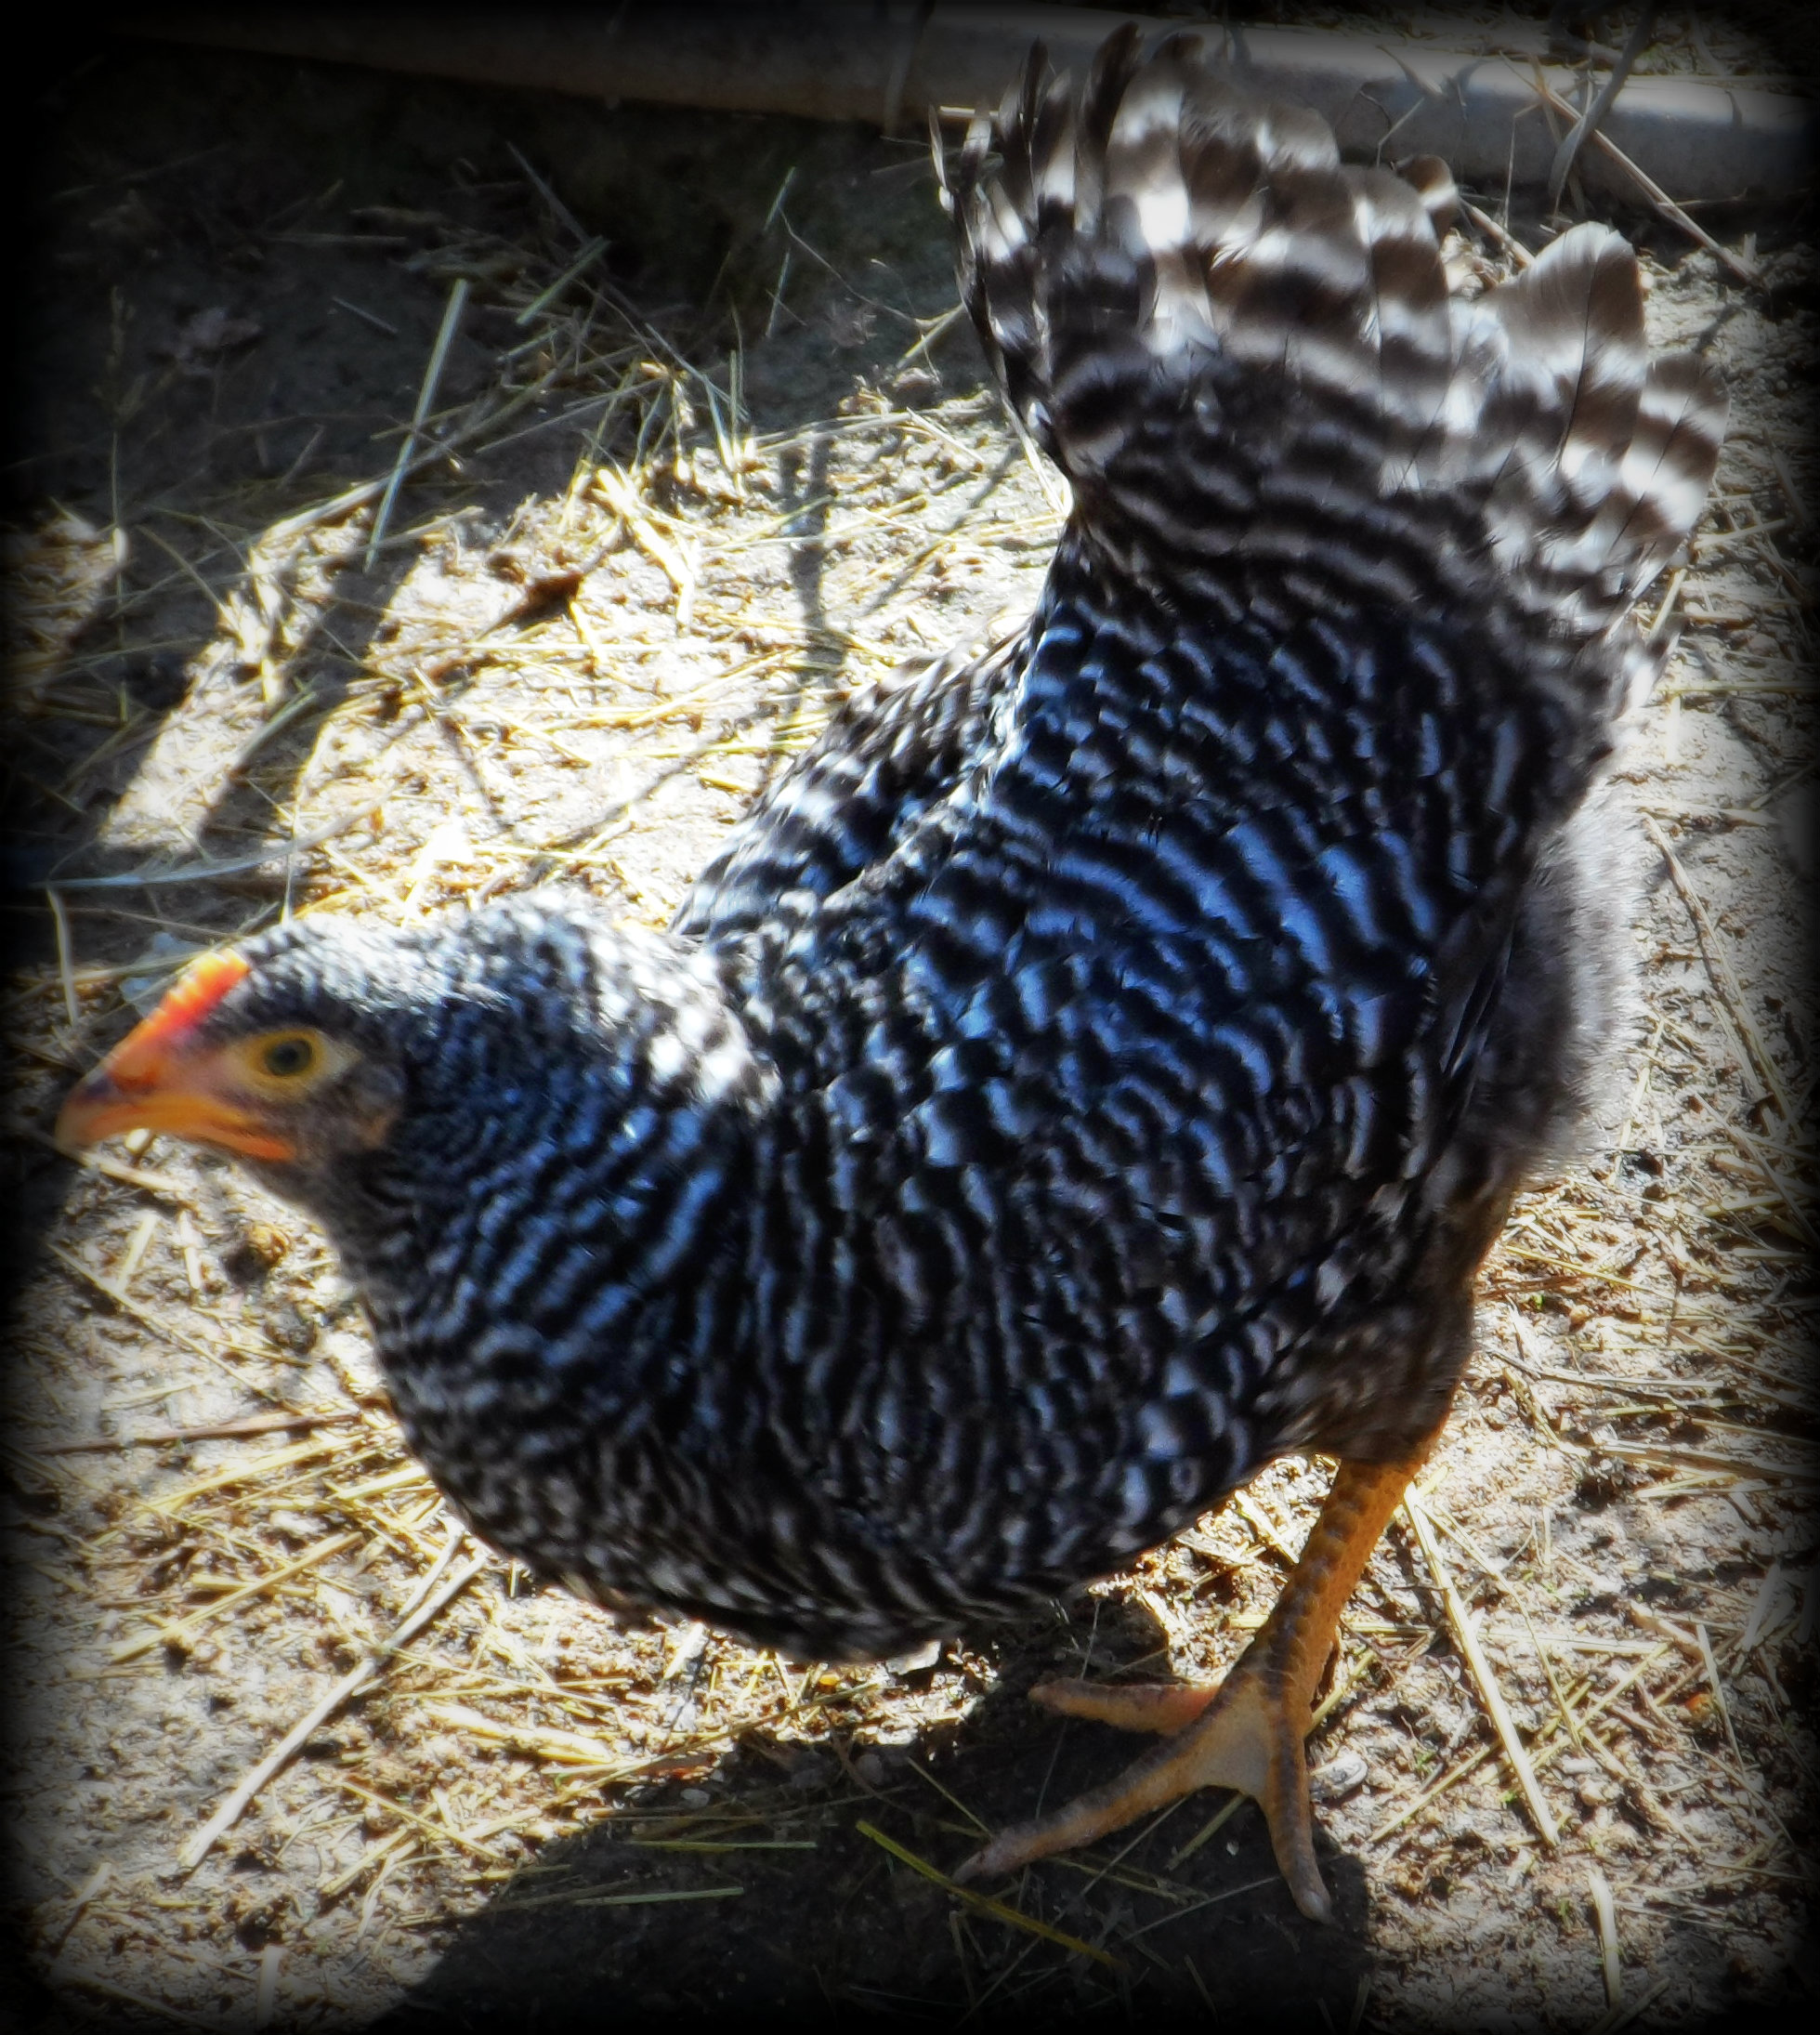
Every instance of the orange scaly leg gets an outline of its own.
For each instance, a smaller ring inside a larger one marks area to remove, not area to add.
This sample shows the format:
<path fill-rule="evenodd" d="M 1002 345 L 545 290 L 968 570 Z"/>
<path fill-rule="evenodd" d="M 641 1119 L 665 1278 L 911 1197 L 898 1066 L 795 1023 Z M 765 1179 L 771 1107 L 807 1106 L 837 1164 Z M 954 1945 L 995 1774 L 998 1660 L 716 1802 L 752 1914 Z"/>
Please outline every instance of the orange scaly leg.
<path fill-rule="evenodd" d="M 1064 1680 L 1040 1685 L 1030 1694 L 1046 1707 L 1128 1728 L 1168 1733 L 1166 1742 L 1134 1763 L 1111 1783 L 1088 1792 L 1048 1818 L 1008 1829 L 962 1866 L 957 1879 L 1012 1871 L 1038 1858 L 1087 1844 L 1201 1787 L 1217 1786 L 1239 1791 L 1259 1801 L 1266 1818 L 1277 1862 L 1302 1911 L 1315 1921 L 1331 1919 L 1331 1903 L 1315 1858 L 1303 1747 L 1315 1693 L 1335 1637 L 1337 1620 L 1428 1446 L 1394 1464 L 1341 1464 L 1316 1524 L 1267 1621 L 1222 1683 L 1212 1687 L 1173 1685 L 1120 1687 Z"/>

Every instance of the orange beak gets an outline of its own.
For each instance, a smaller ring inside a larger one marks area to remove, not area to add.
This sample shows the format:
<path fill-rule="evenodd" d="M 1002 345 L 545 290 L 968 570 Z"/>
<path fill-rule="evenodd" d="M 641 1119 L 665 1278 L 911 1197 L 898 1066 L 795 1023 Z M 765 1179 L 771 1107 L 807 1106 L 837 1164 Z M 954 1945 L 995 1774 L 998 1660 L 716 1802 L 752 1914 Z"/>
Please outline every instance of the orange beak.
<path fill-rule="evenodd" d="M 54 1135 L 59 1145 L 73 1152 L 108 1136 L 144 1129 L 216 1146 L 256 1159 L 283 1162 L 295 1157 L 295 1149 L 234 1096 L 231 1072 L 218 1048 L 204 1044 L 195 1036 L 200 1024 L 248 971 L 246 963 L 229 952 L 203 955 L 175 984 L 154 1012 L 131 1031 L 72 1092 L 59 1113 Z"/>

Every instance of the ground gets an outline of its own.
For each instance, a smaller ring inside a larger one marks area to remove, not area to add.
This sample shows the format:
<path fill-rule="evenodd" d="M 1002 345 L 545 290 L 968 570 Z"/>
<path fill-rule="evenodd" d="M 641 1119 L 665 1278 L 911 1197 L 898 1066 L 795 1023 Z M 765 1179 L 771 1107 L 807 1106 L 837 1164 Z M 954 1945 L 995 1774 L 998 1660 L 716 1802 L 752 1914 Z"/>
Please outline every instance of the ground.
<path fill-rule="evenodd" d="M 1750 281 L 1639 215 L 1656 339 L 1710 346 L 1734 388 L 1734 431 L 1690 561 L 1651 594 L 1650 619 L 1684 631 L 1614 785 L 1638 821 L 1639 1018 L 1585 1154 L 1559 1184 L 1525 1198 L 1484 1278 L 1478 1352 L 1439 1451 L 1355 1598 L 1311 1759 L 1336 1927 L 1296 1914 L 1250 1806 L 1203 1795 L 1093 1851 L 964 1895 L 943 1881 L 980 1832 L 1109 1774 L 1130 1748 L 1022 1700 L 1048 1673 L 1217 1673 L 1261 1621 L 1325 1486 L 1321 1465 L 1289 1461 L 1165 1549 L 1022 1626 L 967 1635 L 927 1662 L 826 1669 L 661 1621 L 610 1623 L 466 1542 L 401 1448 L 354 1306 L 319 1236 L 222 1162 L 161 1142 L 74 1166 L 48 1147 L 61 1094 L 190 952 L 306 908 L 401 918 L 540 881 L 588 886 L 633 919 L 661 925 L 749 797 L 849 691 L 898 661 L 1027 612 L 1060 522 L 1061 489 L 1012 438 L 962 322 L 923 145 L 789 121 L 621 108 L 121 43 L 99 45 L 49 82 L 10 503 L 7 1048 L 17 1069 L 5 1147 L 23 1248 L 7 1479 L 13 1574 L 10 1894 L 40 2027 L 389 2028 L 788 2008 L 947 2024 L 1156 2009 L 1309 2030 L 1682 2027 L 1807 1996 L 1815 1596 L 1809 1380 L 1813 1042 L 1800 994 L 1812 923 L 1813 621 L 1812 254 L 1798 217 L 1707 216 Z M 1716 26 L 1662 32 L 1661 65 L 1774 71 L 1761 47 Z M 1509 251 L 1476 233 L 1452 249 L 1462 276 L 1502 273 Z"/>

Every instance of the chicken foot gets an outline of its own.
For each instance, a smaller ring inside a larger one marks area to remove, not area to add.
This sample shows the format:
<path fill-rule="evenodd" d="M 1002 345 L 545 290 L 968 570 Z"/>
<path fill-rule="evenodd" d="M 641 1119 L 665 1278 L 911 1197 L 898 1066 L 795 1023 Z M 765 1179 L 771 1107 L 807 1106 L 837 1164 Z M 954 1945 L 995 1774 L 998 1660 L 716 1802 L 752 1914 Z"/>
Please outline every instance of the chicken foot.
<path fill-rule="evenodd" d="M 1034 1687 L 1030 1697 L 1052 1710 L 1131 1729 L 1167 1733 L 1165 1742 L 1130 1766 L 1121 1775 L 1047 1817 L 1005 1830 L 959 1869 L 957 1879 L 1009 1871 L 1051 1854 L 1083 1845 L 1201 1787 L 1223 1787 L 1242 1792 L 1263 1806 L 1280 1869 L 1302 1912 L 1313 1920 L 1330 1921 L 1333 1907 L 1316 1860 L 1303 1744 L 1316 1691 L 1336 1636 L 1338 1620 L 1392 1514 L 1426 1453 L 1426 1446 L 1393 1464 L 1342 1462 L 1314 1530 L 1265 1625 L 1222 1682 L 1214 1685 L 1101 1685 L 1061 1679 Z"/>

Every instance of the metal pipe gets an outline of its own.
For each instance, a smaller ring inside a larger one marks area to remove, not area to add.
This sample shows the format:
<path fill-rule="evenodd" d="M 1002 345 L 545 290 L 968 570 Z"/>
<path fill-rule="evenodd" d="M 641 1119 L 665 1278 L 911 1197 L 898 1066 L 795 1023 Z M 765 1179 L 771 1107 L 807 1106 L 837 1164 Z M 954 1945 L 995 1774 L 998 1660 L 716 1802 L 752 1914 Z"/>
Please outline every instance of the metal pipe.
<path fill-rule="evenodd" d="M 1057 69 L 1082 69 L 1107 33 L 1134 17 L 1159 32 L 1178 24 L 1107 11 L 1032 4 L 980 6 L 781 0 L 765 5 L 691 0 L 659 6 L 633 2 L 595 14 L 251 10 L 133 14 L 115 22 L 122 33 L 597 98 L 881 124 L 919 123 L 926 108 L 969 109 L 996 100 L 1033 40 L 1043 40 Z M 1544 184 L 1557 146 L 1536 89 L 1538 72 L 1563 97 L 1576 97 L 1577 74 L 1505 57 L 1443 52 L 1424 44 L 1303 30 L 1234 26 L 1227 31 L 1235 76 L 1323 113 L 1350 158 L 1394 160 L 1429 151 L 1447 159 L 1461 180 L 1482 190 Z M 1810 185 L 1813 126 L 1808 100 L 1798 96 L 1671 77 L 1631 77 L 1607 112 L 1600 131 L 1678 202 L 1787 197 Z M 1578 170 L 1587 188 L 1628 199 L 1634 190 L 1608 158 L 1585 151 Z"/>

